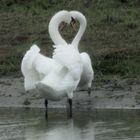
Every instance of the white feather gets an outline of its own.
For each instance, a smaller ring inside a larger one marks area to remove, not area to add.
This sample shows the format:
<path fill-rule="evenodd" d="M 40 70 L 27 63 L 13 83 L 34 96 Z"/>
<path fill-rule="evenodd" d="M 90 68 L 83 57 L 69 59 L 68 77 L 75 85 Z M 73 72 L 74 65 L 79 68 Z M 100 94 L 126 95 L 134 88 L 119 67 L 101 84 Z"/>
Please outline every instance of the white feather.
<path fill-rule="evenodd" d="M 77 50 L 71 45 L 64 45 L 66 46 L 56 47 L 56 48 L 54 52 L 53 59 L 60 64 L 61 64 L 62 68 L 57 70 L 57 71 L 52 69 L 51 73 L 50 74 L 45 76 L 45 78 L 36 84 L 37 88 L 44 94 L 42 95 L 46 97 L 45 98 L 53 100 L 57 100 L 61 98 L 59 97 L 66 96 L 69 98 L 72 98 L 73 94 L 73 92 L 76 88 L 79 82 L 82 70 L 82 65 L 80 56 Z"/>
<path fill-rule="evenodd" d="M 85 53 L 82 53 L 80 54 L 83 66 L 83 68 L 81 69 L 83 69 L 79 85 L 78 86 L 79 89 L 84 89 L 91 88 L 92 82 L 92 81 L 94 78 L 94 72 L 92 67 L 91 60 L 88 54 L 84 52 Z M 85 31 L 87 23 L 85 16 L 81 13 L 77 11 L 70 11 L 71 16 L 77 20 L 79 21 L 80 25 L 80 30 L 79 28 L 78 32 L 72 42 L 72 45 L 75 46 L 76 50 L 78 50 L 79 41 L 80 41 L 82 36 Z"/>
<path fill-rule="evenodd" d="M 61 36 L 56 32 L 55 36 L 53 36 L 58 38 L 53 38 L 53 40 L 56 40 L 58 44 L 54 46 L 55 50 L 54 49 L 53 57 L 52 59 L 44 56 L 39 52 L 40 50 L 36 45 L 31 47 L 30 49 L 25 55 L 23 59 L 21 67 L 24 76 L 25 82 L 24 80 L 25 88 L 26 90 L 37 89 L 39 90 L 41 95 L 45 98 L 52 100 L 58 100 L 63 98 L 64 97 L 72 98 L 73 96 L 73 92 L 76 88 L 79 82 L 82 70 L 82 68 L 81 59 L 78 51 L 71 45 L 66 45 L 68 44 L 63 41 L 62 45 L 61 42 L 63 38 L 60 39 Z M 71 18 L 70 13 L 69 15 L 67 11 L 62 11 L 61 16 L 64 19 L 62 20 L 67 19 L 67 23 L 71 21 Z M 56 18 L 57 20 L 53 20 L 57 23 L 49 27 L 51 27 L 56 26 L 54 27 L 57 31 L 58 30 L 58 23 L 60 23 L 60 20 L 57 22 L 58 18 Z M 56 30 L 52 29 L 53 33 Z M 59 17 L 60 17 L 60 13 L 59 12 Z"/>

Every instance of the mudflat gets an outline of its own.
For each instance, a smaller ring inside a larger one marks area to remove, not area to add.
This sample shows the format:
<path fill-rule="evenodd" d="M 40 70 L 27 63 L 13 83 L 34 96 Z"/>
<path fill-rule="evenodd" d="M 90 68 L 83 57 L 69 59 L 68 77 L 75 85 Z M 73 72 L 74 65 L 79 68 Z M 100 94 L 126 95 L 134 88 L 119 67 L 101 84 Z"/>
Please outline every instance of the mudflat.
<path fill-rule="evenodd" d="M 88 91 L 75 91 L 73 101 L 73 108 L 76 109 L 83 110 L 104 109 L 140 109 L 140 79 L 138 78 L 128 78 L 122 79 L 116 78 L 118 79 L 106 80 L 96 80 L 93 82 L 92 91 L 90 97 L 87 92 Z M 29 92 L 25 92 L 23 83 L 24 81 L 22 77 L 1 77 L 0 80 L 0 107 L 29 107 L 44 108 L 44 99 L 35 91 Z M 67 104 L 67 99 L 66 99 L 59 101 L 55 102 L 49 101 L 49 108 L 66 108 Z"/>

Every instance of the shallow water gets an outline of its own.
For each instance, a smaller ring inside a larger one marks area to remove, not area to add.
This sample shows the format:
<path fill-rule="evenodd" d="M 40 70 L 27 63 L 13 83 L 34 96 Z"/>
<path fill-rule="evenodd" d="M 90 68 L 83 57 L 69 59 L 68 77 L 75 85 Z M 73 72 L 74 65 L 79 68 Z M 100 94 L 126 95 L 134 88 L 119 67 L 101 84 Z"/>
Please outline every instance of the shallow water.
<path fill-rule="evenodd" d="M 105 110 L 85 111 L 81 112 L 75 111 L 72 113 L 74 114 L 72 119 L 68 118 L 65 110 L 51 109 L 49 111 L 49 116 L 48 120 L 45 119 L 44 114 L 44 109 L 22 109 L 20 108 L 16 109 L 0 108 L 0 140 L 140 140 L 140 110 Z"/>

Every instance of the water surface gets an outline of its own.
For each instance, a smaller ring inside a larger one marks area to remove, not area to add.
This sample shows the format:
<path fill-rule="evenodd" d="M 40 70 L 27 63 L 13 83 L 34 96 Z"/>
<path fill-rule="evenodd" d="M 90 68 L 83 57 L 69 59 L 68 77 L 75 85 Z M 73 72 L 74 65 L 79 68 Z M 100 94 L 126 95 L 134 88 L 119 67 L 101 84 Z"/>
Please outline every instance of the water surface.
<path fill-rule="evenodd" d="M 140 110 L 106 110 L 84 111 L 74 111 L 73 114 L 74 114 L 72 119 L 68 118 L 65 110 L 53 109 L 49 109 L 49 116 L 48 120 L 45 119 L 44 114 L 44 109 L 30 109 L 14 108 L 16 109 L 0 108 L 0 140 L 140 140 Z"/>

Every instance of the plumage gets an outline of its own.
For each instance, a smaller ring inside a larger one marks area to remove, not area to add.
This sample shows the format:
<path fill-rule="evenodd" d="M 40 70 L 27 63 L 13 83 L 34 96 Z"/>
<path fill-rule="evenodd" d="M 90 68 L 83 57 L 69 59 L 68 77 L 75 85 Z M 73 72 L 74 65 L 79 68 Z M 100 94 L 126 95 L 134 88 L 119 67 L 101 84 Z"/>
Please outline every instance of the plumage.
<path fill-rule="evenodd" d="M 36 85 L 38 89 L 42 92 L 44 97 L 51 100 L 58 100 L 64 97 L 72 98 L 73 96 L 73 92 L 76 88 L 79 82 L 82 70 L 81 67 L 82 69 L 81 59 L 79 54 L 72 45 L 67 45 L 67 46 L 59 47 L 55 49 L 53 59 L 57 61 L 56 62 L 60 63 L 62 67 L 59 70 L 55 71 L 52 70 L 50 74 L 46 76 Z M 66 55 L 67 57 L 64 56 Z"/>
<path fill-rule="evenodd" d="M 87 53 L 83 52 L 84 53 L 80 53 L 80 55 L 82 62 L 82 67 L 83 65 L 82 70 L 82 72 L 80 81 L 78 85 L 78 88 L 81 90 L 83 90 L 91 87 L 92 85 L 92 81 L 94 78 L 94 71 L 93 71 L 90 57 Z"/>
<path fill-rule="evenodd" d="M 70 105 L 70 114 L 72 114 L 72 103 L 73 93 L 75 89 L 79 86 L 79 88 L 90 88 L 93 79 L 94 73 L 92 67 L 90 58 L 88 54 L 84 52 L 80 54 L 78 48 L 79 42 L 85 30 L 86 26 L 86 19 L 84 15 L 79 12 L 75 11 L 68 12 L 68 11 L 63 10 L 54 15 L 51 20 L 49 24 L 49 33 L 51 38 L 54 43 L 53 47 L 54 49 L 52 58 L 47 57 L 41 54 L 40 51 L 39 47 L 36 45 L 31 46 L 31 47 L 26 53 L 22 61 L 21 66 L 21 70 L 23 74 L 24 78 L 24 82 L 25 90 L 30 90 L 35 89 L 39 91 L 40 95 L 46 99 L 45 104 L 47 109 L 48 100 L 60 100 L 65 97 L 67 97 Z M 76 36 L 72 42 L 71 44 L 67 44 L 67 43 L 61 36 L 58 31 L 59 24 L 63 21 L 68 23 L 69 25 L 73 17 L 78 20 L 79 20 L 80 24 L 80 28 Z"/>
<path fill-rule="evenodd" d="M 72 114 L 72 104 L 73 92 L 76 88 L 79 82 L 82 70 L 82 66 L 81 59 L 79 52 L 75 49 L 73 45 L 68 45 L 63 39 L 60 35 L 58 31 L 58 27 L 62 20 L 70 24 L 71 18 L 71 16 L 68 11 L 61 11 L 54 15 L 54 16 L 50 22 L 49 27 L 49 32 L 51 37 L 53 41 L 56 41 L 55 45 L 53 45 L 54 49 L 52 58 L 49 58 L 45 56 L 40 53 L 40 50 L 37 45 L 33 45 L 26 53 L 22 61 L 21 68 L 24 78 L 24 82 L 25 90 L 31 90 L 35 89 L 39 91 L 40 95 L 46 99 L 45 101 L 46 111 L 46 117 L 47 115 L 47 109 L 48 101 L 46 100 L 60 100 L 67 96 L 70 107 L 70 117 Z"/>
<path fill-rule="evenodd" d="M 21 70 L 24 77 L 24 84 L 25 90 L 30 90 L 35 88 L 35 83 L 40 80 L 39 75 L 34 68 L 34 63 L 35 59 L 39 53 L 40 49 L 35 45 L 33 45 L 26 53 L 23 58 L 21 64 Z"/>
<path fill-rule="evenodd" d="M 80 81 L 78 85 L 78 88 L 79 90 L 88 89 L 89 94 L 90 93 L 92 82 L 94 78 L 94 72 L 92 66 L 91 60 L 89 55 L 87 54 L 89 53 L 84 52 L 82 53 L 80 53 L 81 58 L 83 67 L 82 68 L 82 73 Z M 72 42 L 72 45 L 75 46 L 75 47 L 78 51 L 79 41 L 80 41 L 82 36 L 85 31 L 87 23 L 85 16 L 81 13 L 77 11 L 70 11 L 71 16 L 75 19 L 79 21 L 80 25 L 80 30 L 79 28 L 78 32 Z"/>

